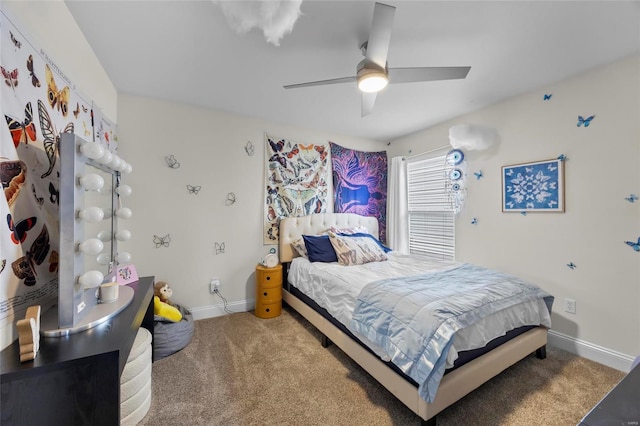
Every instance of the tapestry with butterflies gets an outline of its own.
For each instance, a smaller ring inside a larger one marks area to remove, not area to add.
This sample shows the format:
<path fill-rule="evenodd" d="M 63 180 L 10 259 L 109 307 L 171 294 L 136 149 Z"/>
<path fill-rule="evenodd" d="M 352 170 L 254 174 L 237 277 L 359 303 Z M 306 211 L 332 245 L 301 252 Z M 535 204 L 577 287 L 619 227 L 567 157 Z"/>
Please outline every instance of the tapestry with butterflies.
<path fill-rule="evenodd" d="M 75 87 L 43 50 L 31 44 L 26 35 L 0 11 L 0 68 L 2 73 L 0 110 L 5 123 L 0 134 L 0 176 L 5 197 L 0 200 L 0 214 L 2 222 L 0 237 L 0 328 L 12 322 L 15 317 L 22 318 L 27 307 L 37 303 L 44 305 L 54 302 L 57 294 L 59 231 L 59 142 L 61 133 L 75 133 L 88 140 L 92 139 L 91 105 L 76 92 Z"/>
<path fill-rule="evenodd" d="M 280 219 L 286 217 L 296 217 L 326 212 L 328 192 L 328 157 L 329 151 L 327 145 L 309 144 L 304 144 L 265 135 L 267 165 L 266 170 L 264 228 L 264 234 L 263 239 L 265 244 L 276 244 L 278 240 L 278 228 Z"/>
<path fill-rule="evenodd" d="M 334 213 L 354 213 L 359 215 L 377 217 L 379 225 L 379 237 L 381 242 L 386 242 L 386 211 L 387 189 L 387 156 L 386 151 L 376 152 L 367 152 L 352 150 L 330 142 L 333 181 L 334 201 Z"/>

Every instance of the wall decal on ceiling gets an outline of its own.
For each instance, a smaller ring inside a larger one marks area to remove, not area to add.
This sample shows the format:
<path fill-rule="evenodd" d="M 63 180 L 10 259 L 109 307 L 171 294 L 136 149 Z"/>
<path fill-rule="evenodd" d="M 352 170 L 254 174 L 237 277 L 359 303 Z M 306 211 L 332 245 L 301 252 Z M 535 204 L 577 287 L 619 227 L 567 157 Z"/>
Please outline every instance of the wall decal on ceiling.
<path fill-rule="evenodd" d="M 196 186 L 187 184 L 186 186 L 189 193 L 190 194 L 197 195 L 200 191 L 202 187 L 203 186 Z"/>
<path fill-rule="evenodd" d="M 348 149 L 330 141 L 332 162 L 334 201 L 334 213 L 353 213 L 377 218 L 379 225 L 379 231 L 380 241 L 384 243 L 386 239 L 386 212 L 387 190 L 387 177 L 388 171 L 386 151 L 374 152 L 367 152 Z"/>
<path fill-rule="evenodd" d="M 473 225 L 477 225 L 478 223 L 477 217 L 476 219 L 475 217 L 471 220 L 471 224 Z"/>
<path fill-rule="evenodd" d="M 578 119 L 577 126 L 578 127 L 584 126 L 585 128 L 589 126 L 591 122 L 595 117 L 595 115 L 588 116 L 587 118 L 582 117 L 584 116 L 578 115 Z"/>
<path fill-rule="evenodd" d="M 502 212 L 564 212 L 564 162 L 556 159 L 505 166 L 502 167 Z"/>
<path fill-rule="evenodd" d="M 483 173 L 482 170 L 478 170 L 480 171 L 474 172 L 474 174 L 477 180 L 479 180 L 483 177 Z"/>
<path fill-rule="evenodd" d="M 569 159 L 568 158 L 565 154 L 561 154 L 556 158 L 561 161 L 565 161 Z"/>
<path fill-rule="evenodd" d="M 552 94 L 553 93 L 548 93 L 550 94 L 544 94 L 543 99 L 544 101 L 548 101 L 551 100 Z"/>
<path fill-rule="evenodd" d="M 216 242 L 214 244 L 214 251 L 215 255 L 225 254 L 225 244 L 224 242 L 220 243 Z"/>
<path fill-rule="evenodd" d="M 251 141 L 248 141 L 244 148 L 248 156 L 253 156 L 255 152 L 255 148 Z"/>
<path fill-rule="evenodd" d="M 625 200 L 631 203 L 634 203 L 637 199 L 638 201 L 638 196 L 634 194 L 630 194 L 629 197 L 625 197 Z"/>
<path fill-rule="evenodd" d="M 573 263 L 574 262 L 570 262 L 566 264 L 567 267 L 573 270 L 574 269 L 578 266 Z"/>
<path fill-rule="evenodd" d="M 177 169 L 180 168 L 180 164 L 177 160 L 173 154 L 172 154 L 165 157 L 165 160 L 169 168 Z"/>
<path fill-rule="evenodd" d="M 165 234 L 167 235 L 163 236 L 154 235 L 153 241 L 155 245 L 156 248 L 165 247 L 169 247 L 171 240 L 170 234 Z"/>
<path fill-rule="evenodd" d="M 225 200 L 225 204 L 226 206 L 230 206 L 234 204 L 237 200 L 235 193 L 231 192 L 229 192 Z"/>
<path fill-rule="evenodd" d="M 631 247 L 637 252 L 640 252 L 640 238 L 639 236 L 637 242 L 629 241 L 625 241 L 625 245 L 626 244 Z"/>

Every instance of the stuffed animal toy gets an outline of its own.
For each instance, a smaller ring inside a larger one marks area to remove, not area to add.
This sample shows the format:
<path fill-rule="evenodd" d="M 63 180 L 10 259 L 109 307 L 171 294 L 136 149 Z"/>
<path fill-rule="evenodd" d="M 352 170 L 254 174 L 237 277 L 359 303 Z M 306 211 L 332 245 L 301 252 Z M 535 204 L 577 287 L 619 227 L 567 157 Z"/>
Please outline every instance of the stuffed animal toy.
<path fill-rule="evenodd" d="M 172 291 L 167 282 L 159 281 L 154 284 L 154 296 L 156 296 L 163 302 L 171 306 L 175 306 L 170 300 L 172 295 Z"/>
<path fill-rule="evenodd" d="M 180 322 L 182 319 L 182 315 L 180 311 L 176 308 L 162 301 L 159 296 L 154 296 L 154 314 L 165 318 L 173 322 Z"/>

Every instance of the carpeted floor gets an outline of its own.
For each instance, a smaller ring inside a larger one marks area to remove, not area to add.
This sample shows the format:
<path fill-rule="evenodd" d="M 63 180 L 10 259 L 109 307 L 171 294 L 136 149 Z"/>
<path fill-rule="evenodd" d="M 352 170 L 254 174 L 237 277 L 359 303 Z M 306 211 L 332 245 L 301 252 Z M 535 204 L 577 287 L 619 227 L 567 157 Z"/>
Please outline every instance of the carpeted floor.
<path fill-rule="evenodd" d="M 185 349 L 152 365 L 152 405 L 141 425 L 419 425 L 421 420 L 345 355 L 334 344 L 325 350 L 320 343 L 320 333 L 295 311 L 283 308 L 283 315 L 272 319 L 259 319 L 251 313 L 241 313 L 196 321 L 194 339 Z M 438 415 L 438 425 L 574 425 L 623 377 L 623 373 L 549 346 L 546 360 L 539 360 L 532 355 L 507 370 Z"/>

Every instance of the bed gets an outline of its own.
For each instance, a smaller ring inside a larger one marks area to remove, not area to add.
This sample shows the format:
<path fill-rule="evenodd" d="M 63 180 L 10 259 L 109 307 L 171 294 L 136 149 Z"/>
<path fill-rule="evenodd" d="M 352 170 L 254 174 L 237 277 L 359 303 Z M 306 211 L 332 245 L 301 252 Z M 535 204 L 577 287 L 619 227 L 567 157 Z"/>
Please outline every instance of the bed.
<path fill-rule="evenodd" d="M 399 366 L 394 364 L 387 347 L 374 339 L 365 330 L 352 328 L 362 319 L 360 310 L 362 302 L 358 297 L 368 288 L 386 280 L 388 274 L 381 269 L 398 262 L 411 275 L 419 274 L 412 264 L 402 264 L 406 260 L 401 255 L 390 252 L 387 260 L 369 264 L 369 272 L 353 269 L 356 279 L 337 279 L 347 282 L 355 281 L 354 288 L 339 290 L 326 284 L 338 273 L 333 269 L 356 268 L 358 266 L 341 266 L 336 263 L 315 263 L 302 259 L 293 245 L 304 235 L 319 235 L 331 228 L 357 230 L 364 227 L 367 234 L 378 235 L 378 224 L 375 218 L 346 213 L 324 213 L 295 218 L 285 218 L 280 222 L 279 243 L 280 260 L 284 267 L 283 300 L 317 328 L 323 335 L 323 346 L 333 343 L 363 368 L 428 425 L 435 425 L 438 413 L 510 366 L 533 353 L 540 359 L 546 358 L 547 329 L 550 325 L 550 319 L 540 320 L 541 325 L 531 324 L 511 330 L 504 336 L 492 339 L 486 347 L 478 348 L 463 346 L 456 348 L 454 344 L 443 358 L 446 372 L 437 379 L 435 389 L 425 390 L 428 386 L 409 376 L 405 365 Z M 449 270 L 458 270 L 461 264 L 443 264 L 436 267 L 438 275 L 447 275 Z M 547 311 L 544 315 L 550 314 L 553 297 L 549 295 L 545 302 Z M 308 283 L 317 279 L 322 284 L 309 291 Z M 319 292 L 321 287 L 329 288 L 330 295 L 324 298 Z M 385 279 L 377 280 L 368 275 L 371 271 Z M 467 337 L 476 335 L 475 331 L 467 332 Z"/>

